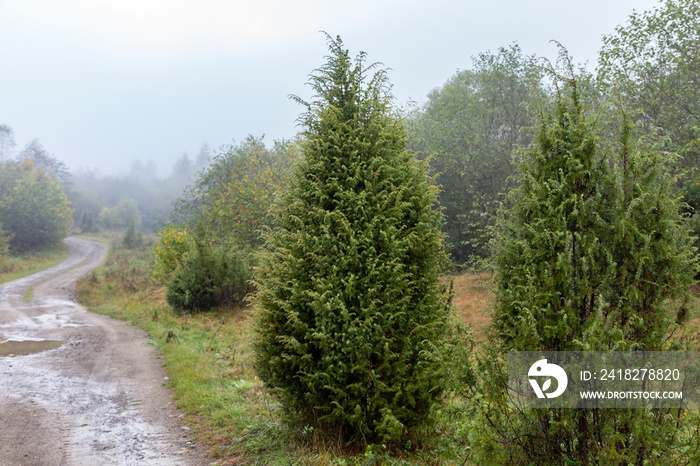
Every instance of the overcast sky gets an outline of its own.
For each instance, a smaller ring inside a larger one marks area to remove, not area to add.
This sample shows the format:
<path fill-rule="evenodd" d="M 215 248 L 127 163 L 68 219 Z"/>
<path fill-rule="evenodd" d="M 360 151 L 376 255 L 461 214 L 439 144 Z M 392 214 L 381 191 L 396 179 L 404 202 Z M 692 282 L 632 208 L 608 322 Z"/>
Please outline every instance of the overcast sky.
<path fill-rule="evenodd" d="M 613 33 L 616 26 L 625 23 L 634 9 L 641 12 L 658 4 L 651 0 L 363 0 L 359 1 L 303 0 L 0 0 L 0 122 L 13 128 L 18 148 L 37 137 L 48 151 L 74 168 L 98 168 L 101 173 L 126 172 L 134 159 L 157 162 L 164 176 L 184 151 L 194 158 L 205 141 L 213 148 L 254 135 L 265 135 L 265 141 L 293 137 L 299 129 L 295 121 L 303 109 L 287 98 L 290 93 L 309 98 L 308 75 L 323 63 L 327 50 L 323 29 L 333 36 L 340 35 L 353 56 L 360 51 L 368 52 L 368 62 L 380 61 L 388 68 L 398 105 L 412 99 L 423 103 L 429 91 L 440 86 L 459 69 L 469 69 L 472 55 L 518 42 L 525 53 L 556 59 L 557 50 L 550 40 L 562 42 L 577 63 L 587 62 L 593 71 L 603 35 Z"/>

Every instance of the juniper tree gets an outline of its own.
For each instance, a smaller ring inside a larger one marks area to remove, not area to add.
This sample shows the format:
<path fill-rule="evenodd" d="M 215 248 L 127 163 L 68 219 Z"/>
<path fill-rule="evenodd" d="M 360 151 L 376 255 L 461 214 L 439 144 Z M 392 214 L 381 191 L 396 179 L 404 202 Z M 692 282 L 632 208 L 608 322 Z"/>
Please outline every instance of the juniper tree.
<path fill-rule="evenodd" d="M 476 435 L 482 454 L 509 464 L 643 464 L 685 464 L 697 462 L 697 438 L 692 435 L 698 427 L 698 417 L 682 418 L 678 410 L 516 409 L 506 403 L 504 361 L 507 351 L 551 351 L 662 350 L 682 347 L 678 340 L 670 337 L 687 316 L 687 297 L 698 264 L 680 213 L 680 201 L 674 192 L 668 165 L 671 158 L 640 137 L 634 142 L 630 126 L 623 120 L 617 154 L 603 154 L 595 137 L 595 128 L 585 113 L 575 79 L 554 75 L 560 85 L 552 115 L 543 115 L 535 146 L 526 153 L 519 167 L 520 186 L 511 193 L 512 208 L 500 219 L 494 253 L 498 285 L 493 316 L 493 337 L 481 364 L 483 400 L 478 421 L 490 426 Z"/>
<path fill-rule="evenodd" d="M 125 248 L 132 249 L 142 244 L 143 237 L 141 232 L 136 229 L 135 224 L 133 219 L 130 221 L 122 241 Z"/>
<path fill-rule="evenodd" d="M 255 278 L 258 289 L 254 302 L 258 317 L 255 367 L 262 381 L 275 392 L 287 413 L 329 435 L 346 442 L 396 441 L 426 422 L 434 402 L 441 397 L 441 368 L 434 356 L 442 341 L 450 308 L 448 297 L 438 281 L 447 261 L 439 228 L 440 213 L 436 208 L 436 188 L 427 177 L 425 168 L 407 152 L 404 126 L 391 107 L 390 89 L 385 72 L 365 63 L 364 52 L 353 61 L 341 40 L 328 37 L 330 54 L 325 65 L 314 72 L 309 82 L 316 95 L 302 118 L 304 158 L 297 167 L 291 189 L 282 198 L 275 211 L 276 228 L 267 232 L 265 253 Z"/>
<path fill-rule="evenodd" d="M 570 94 L 560 96 L 551 115 L 543 114 L 534 149 L 528 152 L 519 167 L 521 185 L 509 194 L 513 207 L 500 222 L 494 257 L 498 282 L 494 327 L 500 339 L 510 349 L 563 351 L 579 349 L 577 342 L 591 323 L 600 300 L 611 265 L 604 238 L 608 236 L 613 222 L 611 200 L 615 195 L 606 161 L 596 150 L 595 138 L 580 101 L 575 81 L 566 83 Z"/>
<path fill-rule="evenodd" d="M 166 298 L 170 306 L 175 310 L 182 313 L 208 311 L 220 305 L 233 305 L 242 301 L 250 290 L 250 282 L 252 271 L 247 252 L 240 250 L 232 243 L 216 244 L 206 238 L 205 223 L 197 223 L 191 238 L 186 231 L 178 231 L 172 227 L 170 244 L 165 243 L 170 251 L 161 250 L 160 259 L 170 255 L 172 270 L 167 271 L 163 263 L 159 272 L 161 277 L 168 276 Z M 175 243 L 184 247 L 178 252 Z M 177 236 L 176 241 L 172 242 L 173 236 Z"/>

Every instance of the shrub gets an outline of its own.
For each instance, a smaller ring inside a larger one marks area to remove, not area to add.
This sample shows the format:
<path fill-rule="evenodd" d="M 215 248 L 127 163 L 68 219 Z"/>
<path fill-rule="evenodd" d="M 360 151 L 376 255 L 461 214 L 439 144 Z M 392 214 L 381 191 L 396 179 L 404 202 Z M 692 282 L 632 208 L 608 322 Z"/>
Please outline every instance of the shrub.
<path fill-rule="evenodd" d="M 167 285 L 167 301 L 176 311 L 205 311 L 220 305 L 237 303 L 245 297 L 249 290 L 248 282 L 251 277 L 251 268 L 244 254 L 238 251 L 221 246 L 211 246 L 197 239 L 194 248 L 177 268 Z"/>
<path fill-rule="evenodd" d="M 177 268 L 183 261 L 185 256 L 189 251 L 193 244 L 193 239 L 188 229 L 178 225 L 170 224 L 158 233 L 159 239 L 155 246 L 155 264 L 152 274 L 152 278 L 158 283 L 163 285 L 168 282 Z"/>
<path fill-rule="evenodd" d="M 479 460 L 497 464 L 696 464 L 698 416 L 687 416 L 678 409 L 520 409 L 510 404 L 507 394 L 507 372 L 505 362 L 508 351 L 660 351 L 682 349 L 682 343 L 672 337 L 686 319 L 689 292 L 698 263 L 682 217 L 671 168 L 672 157 L 632 131 L 624 114 L 617 154 L 601 152 L 591 120 L 586 116 L 576 79 L 554 74 L 555 84 L 561 84 L 552 114 L 543 114 L 536 143 L 527 153 L 519 166 L 520 184 L 509 196 L 511 206 L 499 220 L 494 252 L 497 285 L 491 338 L 483 350 L 480 371 L 480 392 L 472 436 Z"/>
<path fill-rule="evenodd" d="M 127 249 L 131 249 L 140 246 L 142 243 L 142 234 L 135 228 L 133 220 L 131 221 L 125 233 L 123 240 L 123 244 Z"/>

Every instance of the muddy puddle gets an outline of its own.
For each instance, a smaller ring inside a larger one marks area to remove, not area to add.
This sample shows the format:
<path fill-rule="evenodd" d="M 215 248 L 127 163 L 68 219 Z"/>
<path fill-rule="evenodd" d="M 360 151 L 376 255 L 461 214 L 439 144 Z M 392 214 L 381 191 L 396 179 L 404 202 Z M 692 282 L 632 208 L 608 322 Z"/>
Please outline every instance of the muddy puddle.
<path fill-rule="evenodd" d="M 67 342 L 63 340 L 48 340 L 26 341 L 11 341 L 0 343 L 0 357 L 17 356 L 28 355 L 59 348 Z"/>

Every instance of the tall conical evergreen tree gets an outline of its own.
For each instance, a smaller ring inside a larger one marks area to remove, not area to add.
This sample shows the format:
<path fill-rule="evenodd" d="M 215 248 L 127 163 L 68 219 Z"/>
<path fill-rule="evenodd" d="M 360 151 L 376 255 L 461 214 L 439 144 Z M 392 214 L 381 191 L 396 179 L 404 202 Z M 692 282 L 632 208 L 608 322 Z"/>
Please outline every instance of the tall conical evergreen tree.
<path fill-rule="evenodd" d="M 520 164 L 521 185 L 511 193 L 513 208 L 500 224 L 495 260 L 498 282 L 494 327 L 503 343 L 510 349 L 563 351 L 581 349 L 578 342 L 591 323 L 612 266 L 605 242 L 614 221 L 611 203 L 615 195 L 606 160 L 597 152 L 593 131 L 584 113 L 575 82 L 569 80 L 556 103 L 552 115 L 543 115 L 535 147 Z"/>
<path fill-rule="evenodd" d="M 441 397 L 441 367 L 434 357 L 444 335 L 450 307 L 447 294 L 438 281 L 446 263 L 436 204 L 436 188 L 428 179 L 425 169 L 406 150 L 406 136 L 403 123 L 392 110 L 388 83 L 384 70 L 368 76 L 375 66 L 366 66 L 364 53 L 353 61 L 340 39 L 328 38 L 330 56 L 309 80 L 316 96 L 304 116 L 304 159 L 296 169 L 294 184 L 275 209 L 276 227 L 267 234 L 267 250 L 256 273 L 257 291 L 254 301 L 258 318 L 255 368 L 267 387 L 274 389 L 287 413 L 297 415 L 300 421 L 346 442 L 397 441 L 425 422 L 435 401 Z"/>
<path fill-rule="evenodd" d="M 502 464 L 695 464 L 697 458 L 699 416 L 681 416 L 678 409 L 629 409 L 607 410 L 583 409 L 515 409 L 507 403 L 505 358 L 508 351 L 576 351 L 639 350 L 655 351 L 681 348 L 680 342 L 669 337 L 686 316 L 687 297 L 698 263 L 680 212 L 680 201 L 673 191 L 673 178 L 667 168 L 669 157 L 641 139 L 633 143 L 629 126 L 623 124 L 618 154 L 601 154 L 594 130 L 583 109 L 575 79 L 555 75 L 556 82 L 562 84 L 552 114 L 543 116 L 536 144 L 520 165 L 520 186 L 511 193 L 512 208 L 501 218 L 494 251 L 498 286 L 492 326 L 494 336 L 480 364 L 482 398 L 477 423 L 482 423 L 476 444 L 484 458 Z"/>

